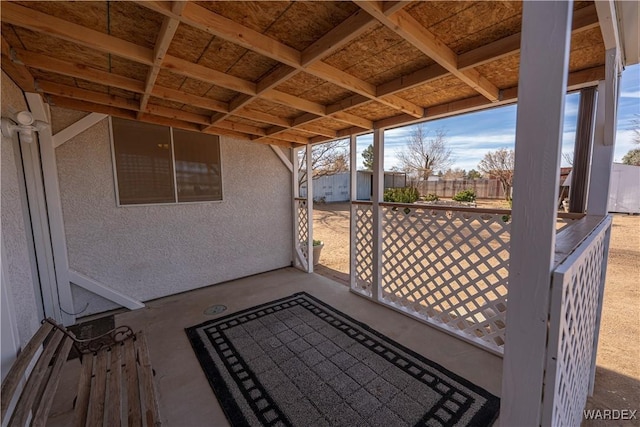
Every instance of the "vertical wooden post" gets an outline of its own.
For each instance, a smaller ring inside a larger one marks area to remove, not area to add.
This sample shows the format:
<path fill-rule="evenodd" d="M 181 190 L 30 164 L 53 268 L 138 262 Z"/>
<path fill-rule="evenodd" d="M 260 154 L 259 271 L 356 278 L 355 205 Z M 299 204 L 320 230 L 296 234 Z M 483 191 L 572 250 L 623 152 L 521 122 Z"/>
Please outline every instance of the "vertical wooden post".
<path fill-rule="evenodd" d="M 351 134 L 350 139 L 350 208 L 350 240 L 349 244 L 350 252 L 349 254 L 350 258 L 349 264 L 350 268 L 349 274 L 350 280 L 350 288 L 355 288 L 356 281 L 355 276 L 355 248 L 354 248 L 356 236 L 356 217 L 355 206 L 351 203 L 357 200 L 357 137 Z"/>
<path fill-rule="evenodd" d="M 608 204 L 617 119 L 617 108 L 620 72 L 618 66 L 619 62 L 617 48 L 612 48 L 606 51 L 606 80 L 598 85 L 598 95 L 596 112 L 593 153 L 590 173 L 591 179 L 587 201 L 587 213 L 597 215 L 604 215 L 608 213 Z M 593 394 L 595 378 L 596 361 L 603 303 L 603 299 L 606 277 L 607 258 L 603 259 L 602 276 L 599 290 L 597 314 L 595 329 L 589 388 L 589 395 Z M 607 246 L 605 252 L 607 255 L 611 229 L 607 232 L 606 242 Z"/>
<path fill-rule="evenodd" d="M 307 182 L 307 220 L 308 238 L 307 242 L 308 246 L 308 261 L 307 272 L 312 274 L 313 270 L 313 204 L 313 175 L 312 152 L 313 148 L 311 144 L 307 144 L 306 149 Z"/>
<path fill-rule="evenodd" d="M 380 293 L 382 278 L 381 263 L 382 265 L 382 215 L 379 203 L 383 201 L 384 183 L 384 129 L 374 129 L 373 152 L 374 150 L 373 169 L 372 202 L 373 216 L 373 245 L 372 298 L 377 302 L 380 298 Z"/>
<path fill-rule="evenodd" d="M 587 195 L 589 184 L 589 166 L 592 150 L 593 134 L 595 122 L 595 117 L 596 97 L 597 93 L 595 87 L 591 87 L 582 90 L 580 96 L 580 100 L 575 141 L 571 184 L 569 198 L 569 212 L 585 213 L 586 209 Z"/>
<path fill-rule="evenodd" d="M 292 242 L 292 257 L 294 267 L 300 268 L 300 261 L 297 249 L 299 231 L 298 208 L 298 201 L 295 199 L 299 198 L 299 171 L 298 148 L 293 148 L 289 151 L 291 152 L 292 170 L 292 182 L 291 180 L 292 188 L 292 225 L 293 229 Z"/>
<path fill-rule="evenodd" d="M 350 201 L 354 201 L 357 200 L 357 138 L 355 135 L 351 135 L 350 138 Z"/>
<path fill-rule="evenodd" d="M 617 104 L 619 72 L 617 59 L 618 55 L 617 49 L 613 48 L 606 51 L 606 80 L 601 82 L 598 87 L 598 96 L 595 123 L 594 141 L 590 175 L 590 183 L 587 201 L 587 213 L 591 215 L 605 215 L 608 211 L 609 188 L 614 150 L 617 116 L 616 108 Z"/>
<path fill-rule="evenodd" d="M 503 366 L 502 398 L 500 420 L 501 425 L 539 425 L 541 419 L 543 382 L 545 362 L 551 276 L 555 242 L 560 159 L 573 4 L 570 0 L 549 2 L 523 2 L 523 14 L 519 78 L 515 155 L 514 195 L 509 282 L 509 303 L 506 326 L 506 339 Z"/>
<path fill-rule="evenodd" d="M 51 125 L 41 129 L 38 135 L 43 180 L 45 184 L 44 189 L 45 193 L 51 243 L 57 288 L 57 294 L 62 323 L 66 326 L 74 324 L 76 319 L 74 312 L 74 307 L 69 278 L 69 269 L 67 248 L 57 169 L 54 144 Z M 24 93 L 34 119 L 50 124 L 50 119 L 47 108 L 40 94 L 32 93 Z"/>

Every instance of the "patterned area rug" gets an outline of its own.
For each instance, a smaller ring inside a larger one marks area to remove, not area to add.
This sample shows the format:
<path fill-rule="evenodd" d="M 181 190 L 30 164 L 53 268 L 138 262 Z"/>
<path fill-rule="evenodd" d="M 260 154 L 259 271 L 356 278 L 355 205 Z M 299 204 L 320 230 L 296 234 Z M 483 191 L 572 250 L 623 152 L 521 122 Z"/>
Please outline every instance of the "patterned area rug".
<path fill-rule="evenodd" d="M 490 426 L 498 415 L 499 399 L 481 388 L 463 379 L 304 292 L 297 294 L 210 321 L 186 330 L 197 357 L 230 423 L 235 426 L 394 426 L 411 425 L 440 426 Z"/>

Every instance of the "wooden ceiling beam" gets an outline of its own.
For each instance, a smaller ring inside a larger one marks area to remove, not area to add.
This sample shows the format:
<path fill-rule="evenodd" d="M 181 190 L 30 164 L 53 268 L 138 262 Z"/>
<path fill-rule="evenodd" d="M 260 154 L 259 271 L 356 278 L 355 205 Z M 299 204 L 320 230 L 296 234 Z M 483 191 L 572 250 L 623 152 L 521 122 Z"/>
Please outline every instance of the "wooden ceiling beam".
<path fill-rule="evenodd" d="M 373 26 L 377 24 L 376 20 L 362 10 L 358 10 L 357 12 L 335 27 L 303 51 L 301 53 L 301 58 L 300 67 L 294 67 L 281 63 L 257 84 L 257 95 L 261 94 L 275 87 L 299 73 L 303 68 L 311 65 L 331 53 L 334 52 L 362 34 Z M 238 109 L 250 104 L 253 98 L 245 95 L 239 95 L 231 104 L 230 115 Z M 224 119 L 228 116 L 221 116 L 217 118 L 212 118 L 212 124 Z"/>
<path fill-rule="evenodd" d="M 225 120 L 226 121 L 221 121 L 216 124 L 216 127 L 229 130 L 241 132 L 252 135 L 261 136 L 267 136 L 267 130 L 263 128 L 242 123 L 238 123 Z"/>
<path fill-rule="evenodd" d="M 378 98 L 376 92 L 376 86 L 329 65 L 329 64 L 319 61 L 307 67 L 306 71 L 318 77 L 356 93 L 365 96 L 373 101 L 379 102 L 383 104 L 419 118 L 424 116 L 424 109 L 421 107 L 409 101 L 404 100 L 395 96 L 391 96 L 382 98 Z"/>
<path fill-rule="evenodd" d="M 33 76 L 24 64 L 19 63 L 13 60 L 15 53 L 10 47 L 4 37 L 0 36 L 1 46 L 1 50 L 2 68 L 7 74 L 23 91 L 30 92 L 35 91 L 35 81 Z"/>
<path fill-rule="evenodd" d="M 174 16 L 187 24 L 216 36 L 232 42 L 267 57 L 274 59 L 285 64 L 296 68 L 300 66 L 301 56 L 299 51 L 267 36 L 227 18 L 213 12 L 192 2 L 188 2 L 182 14 L 182 17 Z M 143 1 L 139 3 L 144 6 L 146 2 Z"/>
<path fill-rule="evenodd" d="M 132 99 L 123 98 L 105 93 L 101 93 L 81 88 L 38 79 L 37 84 L 37 90 L 43 93 L 81 100 L 92 103 L 116 107 L 122 109 L 126 109 L 134 111 L 139 111 L 139 103 Z"/>
<path fill-rule="evenodd" d="M 149 3 L 152 7 L 168 16 L 178 19 L 187 24 L 221 38 L 244 47 L 293 68 L 289 69 L 280 67 L 276 70 L 274 75 L 270 74 L 263 87 L 256 85 L 254 93 L 238 90 L 243 93 L 254 96 L 266 93 L 278 84 L 294 75 L 295 70 L 306 71 L 315 76 L 333 83 L 346 89 L 376 99 L 375 86 L 370 84 L 320 61 L 319 58 L 336 48 L 343 45 L 372 25 L 371 20 L 363 15 L 354 15 L 346 20 L 353 23 L 358 32 L 348 31 L 348 23 L 330 35 L 311 50 L 306 64 L 302 65 L 302 53 L 267 36 L 193 3 L 187 3 L 181 17 L 163 7 L 159 7 L 156 3 Z M 425 111 L 420 107 L 407 101 L 400 102 L 395 98 L 385 98 L 378 101 L 388 106 L 421 118 Z M 250 101 L 243 97 L 243 102 L 237 104 L 241 106 L 247 105 Z M 318 47 L 324 47 L 324 51 L 320 52 Z M 213 120 L 221 120 L 225 117 L 219 117 Z M 340 42 L 337 37 L 343 37 Z M 139 3 L 144 6 L 145 2 Z M 315 112 L 309 110 L 302 111 Z"/>
<path fill-rule="evenodd" d="M 192 62 L 170 55 L 166 55 L 163 61 L 162 67 L 176 74 L 202 81 L 221 87 L 245 94 L 252 95 L 256 95 L 256 84 L 251 82 Z"/>
<path fill-rule="evenodd" d="M 148 49 L 58 18 L 53 17 L 9 2 L 3 9 L 3 20 L 12 24 L 28 28 L 36 31 L 45 32 L 67 40 L 153 66 L 155 53 Z M 196 26 L 210 33 L 239 43 L 243 46 L 297 68 L 301 68 L 299 52 L 261 34 L 242 26 L 192 3 L 187 3 L 184 8 L 182 17 L 163 7 L 162 9 L 167 16 L 190 24 L 195 21 Z M 207 82 L 248 95 L 257 96 L 257 84 L 169 55 L 165 55 L 161 66 L 181 75 Z M 324 106 L 271 89 L 259 95 L 260 97 L 305 111 L 324 116 Z M 359 127 L 363 120 L 352 115 L 343 115 L 337 120 L 346 121 Z M 358 82 L 343 83 L 351 90 L 356 89 L 351 85 Z M 158 3 L 148 3 L 155 8 Z M 251 44 L 245 38 L 250 35 Z M 337 83 L 342 80 L 333 76 Z M 408 105 L 396 107 L 401 110 Z M 146 1 L 139 4 L 146 5 Z"/>
<path fill-rule="evenodd" d="M 351 41 L 360 36 L 370 29 L 377 25 L 377 21 L 371 16 L 363 10 L 359 10 L 327 33 L 301 52 L 301 66 L 305 67 L 342 48 Z"/>
<path fill-rule="evenodd" d="M 150 97 L 157 78 L 161 68 L 162 63 L 174 36 L 180 22 L 177 18 L 165 17 L 160 30 L 157 36 L 154 51 L 153 65 L 149 69 L 146 81 L 144 93 L 140 102 L 140 110 L 144 111 Z M 179 16 L 187 3 L 175 0 L 172 5 L 172 12 Z"/>
<path fill-rule="evenodd" d="M 138 93 L 143 93 L 145 88 L 143 82 L 70 62 L 61 60 L 48 56 L 18 49 L 14 50 L 16 58 L 12 60 L 20 64 L 24 64 L 30 67 L 88 81 Z M 178 102 L 226 114 L 230 108 L 228 104 L 223 102 L 173 89 L 156 85 L 153 89 L 151 95 L 155 97 L 169 101 Z M 287 127 L 291 126 L 291 122 L 287 119 L 253 110 L 238 110 L 233 115 L 269 124 Z M 10 61 L 2 64 L 5 68 Z M 30 90 L 35 91 L 35 86 Z"/>
<path fill-rule="evenodd" d="M 406 11 L 401 10 L 389 16 L 385 15 L 380 4 L 372 2 L 356 0 L 358 5 L 394 32 L 435 61 L 456 77 L 495 103 L 500 99 L 500 90 L 476 70 L 470 69 L 462 71 L 458 69 L 458 59 L 456 53 L 449 48 L 432 33 L 424 27 Z"/>
<path fill-rule="evenodd" d="M 311 123 L 306 124 L 297 126 L 297 129 L 312 133 L 318 135 L 330 137 L 336 137 L 337 135 L 336 131 L 330 129 L 322 126 Z"/>
<path fill-rule="evenodd" d="M 479 66 L 520 52 L 521 33 L 520 32 L 508 36 L 459 55 L 458 58 L 458 69 L 463 70 Z M 596 27 L 599 25 L 596 6 L 592 4 L 583 8 L 576 10 L 573 15 L 572 26 L 572 34 L 576 34 Z"/>
<path fill-rule="evenodd" d="M 427 119 L 432 120 L 462 114 L 469 112 L 485 109 L 496 105 L 481 95 L 475 96 L 441 104 L 427 108 Z M 605 66 L 598 66 L 573 72 L 568 74 L 567 87 L 567 91 L 573 91 L 596 85 L 605 78 Z M 406 114 L 396 116 L 374 122 L 374 127 L 379 128 L 390 128 L 408 125 L 420 121 Z M 503 98 L 497 105 L 502 105 L 511 104 L 517 102 L 517 86 L 509 88 L 503 90 Z M 352 134 L 361 134 L 365 132 L 352 127 L 343 129 L 337 131 L 337 137 L 340 137 Z M 325 142 L 336 138 L 331 138 L 323 136 L 318 136 L 310 139 L 310 143 L 316 143 Z"/>
<path fill-rule="evenodd" d="M 300 144 L 308 144 L 309 138 L 303 136 L 297 135 L 292 134 L 287 132 L 281 132 L 276 135 L 272 134 L 268 135 L 264 137 L 256 137 L 252 139 L 257 141 L 264 140 L 270 138 L 281 139 Z"/>
<path fill-rule="evenodd" d="M 2 2 L 2 21 L 14 25 L 34 31 L 52 35 L 58 38 L 97 50 L 102 52 L 109 53 L 137 62 L 147 65 L 153 65 L 153 51 L 147 48 L 77 24 L 10 2 Z"/>
<path fill-rule="evenodd" d="M 46 55 L 41 54 L 20 49 L 14 49 L 17 55 L 16 60 L 23 63 L 28 67 L 51 72 L 62 75 L 80 79 L 138 93 L 144 93 L 144 82 L 126 77 L 114 74 L 101 70 L 76 63 L 62 60 Z"/>
<path fill-rule="evenodd" d="M 136 120 L 136 111 L 100 104 L 54 95 L 46 95 L 46 98 L 49 103 L 55 106 L 80 111 L 101 113 L 132 120 Z M 189 126 L 193 129 L 198 129 L 197 125 L 190 123 Z"/>
<path fill-rule="evenodd" d="M 177 102 L 213 111 L 225 113 L 228 111 L 229 107 L 227 103 L 204 97 L 186 93 L 186 92 L 169 88 L 156 85 L 152 90 L 151 95 L 155 97 L 169 101 Z"/>
<path fill-rule="evenodd" d="M 255 139 L 251 141 L 253 142 L 268 145 L 276 145 L 281 146 L 285 148 L 291 148 L 307 144 L 301 144 L 289 142 L 272 138 L 267 137 L 265 138 Z"/>
<path fill-rule="evenodd" d="M 284 127 L 291 127 L 292 121 L 286 118 L 279 117 L 274 115 L 254 110 L 250 108 L 243 108 L 243 109 L 235 111 L 233 115 L 260 122 L 273 125 Z"/>
<path fill-rule="evenodd" d="M 139 103 L 133 100 L 74 87 L 46 81 L 38 81 L 39 91 L 48 95 L 81 101 L 87 103 L 84 107 L 100 105 L 115 108 L 119 110 L 128 110 L 134 112 L 132 118 L 136 119 L 145 116 L 161 117 L 179 122 L 194 124 L 196 130 L 201 130 L 197 125 L 210 126 L 210 116 L 188 112 L 153 104 L 148 104 L 144 112 L 139 110 Z M 248 139 L 252 139 L 251 135 L 266 136 L 266 130 L 258 127 L 245 124 L 222 121 L 212 128 L 218 133 Z M 275 139 L 286 140 L 290 142 L 300 142 L 298 137 L 285 134 L 271 137 Z M 101 112 L 105 110 L 100 108 L 92 111 Z"/>

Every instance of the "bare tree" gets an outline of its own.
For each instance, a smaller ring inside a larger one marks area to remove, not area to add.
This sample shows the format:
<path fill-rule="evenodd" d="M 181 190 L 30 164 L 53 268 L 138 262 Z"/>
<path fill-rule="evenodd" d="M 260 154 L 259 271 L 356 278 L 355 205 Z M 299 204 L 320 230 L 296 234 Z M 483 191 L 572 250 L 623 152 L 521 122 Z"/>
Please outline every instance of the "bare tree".
<path fill-rule="evenodd" d="M 510 200 L 511 196 L 511 189 L 513 185 L 513 181 L 515 157 L 513 149 L 509 150 L 503 148 L 495 151 L 491 151 L 485 154 L 485 155 L 478 165 L 479 169 L 491 178 L 496 178 L 500 180 L 505 193 L 506 200 Z"/>
<path fill-rule="evenodd" d="M 451 149 L 447 148 L 446 133 L 445 129 L 437 129 L 432 137 L 425 125 L 421 124 L 414 127 L 409 137 L 409 143 L 406 149 L 398 154 L 398 158 L 401 163 L 404 170 L 410 173 L 414 173 L 425 182 L 434 171 L 438 170 L 442 171 L 451 166 L 453 162 Z"/>
<path fill-rule="evenodd" d="M 443 174 L 444 179 L 452 180 L 459 179 L 464 179 L 466 175 L 466 171 L 464 169 L 458 168 L 452 168 L 454 169 L 449 168 L 448 170 L 444 172 L 444 176 Z"/>
<path fill-rule="evenodd" d="M 349 152 L 348 154 L 349 141 L 347 138 L 342 140 L 337 140 L 315 145 L 312 148 L 311 164 L 313 171 L 313 178 L 343 172 L 349 171 Z M 307 175 L 306 154 L 302 149 L 299 153 L 299 186 L 307 182 Z"/>

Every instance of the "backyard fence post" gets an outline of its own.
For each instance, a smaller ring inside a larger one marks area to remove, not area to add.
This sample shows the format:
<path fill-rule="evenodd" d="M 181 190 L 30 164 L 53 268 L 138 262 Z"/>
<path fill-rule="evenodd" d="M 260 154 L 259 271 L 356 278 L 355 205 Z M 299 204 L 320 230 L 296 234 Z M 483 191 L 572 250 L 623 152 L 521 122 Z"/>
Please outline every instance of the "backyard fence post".
<path fill-rule="evenodd" d="M 554 257 L 561 148 L 573 4 L 570 0 L 550 2 L 523 2 L 523 12 L 519 77 L 515 156 L 514 198 L 511 234 L 511 252 L 509 278 L 509 298 L 507 314 L 500 421 L 501 425 L 540 425 L 543 404 L 553 397 L 542 394 L 546 359 L 551 276 Z"/>

